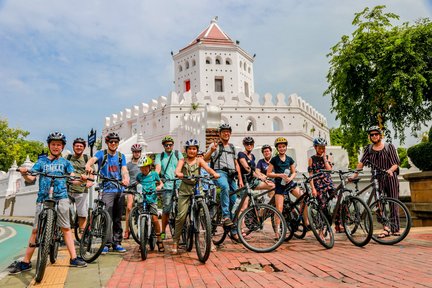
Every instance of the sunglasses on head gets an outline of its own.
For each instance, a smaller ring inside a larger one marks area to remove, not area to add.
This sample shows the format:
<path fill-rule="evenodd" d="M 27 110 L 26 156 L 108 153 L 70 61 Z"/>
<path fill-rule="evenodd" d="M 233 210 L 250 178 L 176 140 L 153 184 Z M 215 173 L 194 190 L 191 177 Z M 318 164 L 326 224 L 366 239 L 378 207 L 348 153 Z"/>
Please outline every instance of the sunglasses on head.
<path fill-rule="evenodd" d="M 372 137 L 373 136 L 377 136 L 381 134 L 377 133 L 370 133 L 372 134 L 368 134 Z"/>

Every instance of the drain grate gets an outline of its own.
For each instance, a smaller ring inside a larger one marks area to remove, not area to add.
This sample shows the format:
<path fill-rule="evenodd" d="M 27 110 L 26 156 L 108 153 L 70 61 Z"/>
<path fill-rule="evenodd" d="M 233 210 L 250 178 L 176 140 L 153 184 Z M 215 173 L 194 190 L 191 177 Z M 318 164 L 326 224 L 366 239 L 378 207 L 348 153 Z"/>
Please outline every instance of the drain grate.
<path fill-rule="evenodd" d="M 278 268 L 272 263 L 265 265 L 263 265 L 259 263 L 255 264 L 251 264 L 250 262 L 245 262 L 243 263 L 239 263 L 241 264 L 239 267 L 229 268 L 231 270 L 238 270 L 244 272 L 263 273 L 283 272 L 281 271 L 284 271 Z"/>

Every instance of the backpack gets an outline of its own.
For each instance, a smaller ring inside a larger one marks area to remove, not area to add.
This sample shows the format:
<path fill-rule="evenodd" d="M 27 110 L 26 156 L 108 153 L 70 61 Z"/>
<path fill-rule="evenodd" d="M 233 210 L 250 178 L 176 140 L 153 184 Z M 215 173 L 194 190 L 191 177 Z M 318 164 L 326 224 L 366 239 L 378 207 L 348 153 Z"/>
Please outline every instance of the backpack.
<path fill-rule="evenodd" d="M 215 165 L 216 161 L 220 160 L 220 158 L 223 152 L 229 153 L 232 154 L 234 162 L 235 164 L 235 148 L 233 144 L 231 143 L 229 143 L 229 144 L 231 151 L 228 151 L 224 150 L 224 147 L 222 143 L 219 143 L 219 146 L 218 153 L 214 159 L 212 157 L 211 161 L 210 166 L 213 170 Z"/>
<path fill-rule="evenodd" d="M 178 150 L 174 150 L 174 154 L 177 159 L 178 161 L 179 159 L 179 152 Z M 163 161 L 161 160 L 165 157 L 165 153 L 163 152 L 162 152 L 160 154 L 160 161 Z"/>
<path fill-rule="evenodd" d="M 106 148 L 104 151 L 104 156 L 102 161 L 101 164 L 98 169 L 98 174 L 102 168 L 106 164 L 108 155 L 107 150 Z M 120 172 L 120 176 L 121 174 L 122 162 L 122 153 L 119 151 L 117 151 L 119 164 Z"/>
<path fill-rule="evenodd" d="M 390 144 L 386 142 L 384 142 L 384 147 L 383 149 L 388 155 L 389 151 L 389 146 Z M 373 144 L 369 144 L 367 150 L 368 148 L 368 152 L 371 153 L 372 151 Z M 397 176 L 398 174 L 399 176 L 400 171 L 399 167 L 398 167 L 395 172 Z"/>
<path fill-rule="evenodd" d="M 89 159 L 87 154 L 83 154 L 84 159 L 86 163 L 87 163 Z M 73 155 L 72 154 L 68 154 L 66 159 L 69 161 L 70 161 Z"/>

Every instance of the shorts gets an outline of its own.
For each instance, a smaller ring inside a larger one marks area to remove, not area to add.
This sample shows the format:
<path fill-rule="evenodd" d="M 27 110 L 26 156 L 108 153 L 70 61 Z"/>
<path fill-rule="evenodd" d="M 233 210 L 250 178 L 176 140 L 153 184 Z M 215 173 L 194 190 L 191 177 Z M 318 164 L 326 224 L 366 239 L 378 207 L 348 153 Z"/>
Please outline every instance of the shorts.
<path fill-rule="evenodd" d="M 163 213 L 165 214 L 169 214 L 171 210 L 172 206 L 172 199 L 173 191 L 171 190 L 165 190 L 162 195 Z"/>
<path fill-rule="evenodd" d="M 293 181 L 292 181 L 285 185 L 276 185 L 275 192 L 275 194 L 281 195 L 285 195 L 287 194 L 297 187 L 297 182 Z"/>
<path fill-rule="evenodd" d="M 69 228 L 71 227 L 70 222 L 70 201 L 67 197 L 67 199 L 62 199 L 58 200 L 57 211 L 57 226 L 61 227 L 62 228 Z M 33 228 L 36 229 L 37 227 L 39 216 L 43 209 L 43 203 L 37 203 L 36 208 L 35 219 L 33 224 Z"/>
<path fill-rule="evenodd" d="M 155 215 L 158 216 L 158 210 L 157 203 L 151 203 L 153 204 L 148 204 L 149 211 L 151 215 Z"/>
<path fill-rule="evenodd" d="M 82 217 L 86 218 L 88 213 L 88 201 L 87 196 L 88 198 L 88 193 L 69 193 L 70 196 L 75 199 L 75 203 L 78 217 Z"/>
<path fill-rule="evenodd" d="M 249 184 L 250 189 L 254 190 L 257 186 L 258 187 L 261 182 L 259 179 L 254 177 L 255 178 L 250 179 Z"/>

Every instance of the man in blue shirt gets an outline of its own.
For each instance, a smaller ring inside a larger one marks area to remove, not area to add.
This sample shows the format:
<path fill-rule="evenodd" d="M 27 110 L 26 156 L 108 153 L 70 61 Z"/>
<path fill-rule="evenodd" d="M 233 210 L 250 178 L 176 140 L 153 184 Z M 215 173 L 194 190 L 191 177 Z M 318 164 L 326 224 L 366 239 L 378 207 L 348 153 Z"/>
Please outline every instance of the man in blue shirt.
<path fill-rule="evenodd" d="M 96 153 L 94 157 L 90 158 L 86 165 L 86 171 L 93 172 L 92 165 L 97 162 L 99 169 L 99 173 L 106 177 L 118 179 L 125 186 L 129 185 L 129 175 L 126 163 L 126 159 L 124 155 L 117 151 L 120 139 L 119 134 L 112 132 L 105 137 L 105 141 L 108 147 L 106 150 L 101 150 Z M 109 246 L 112 245 L 113 251 L 123 253 L 127 251 L 121 245 L 123 233 L 121 222 L 122 215 L 124 204 L 124 194 L 122 193 L 124 189 L 116 183 L 108 181 L 102 181 L 103 191 L 102 199 L 112 220 L 112 235 L 108 236 L 107 246 L 103 249 L 102 254 L 105 254 L 109 252 Z"/>

